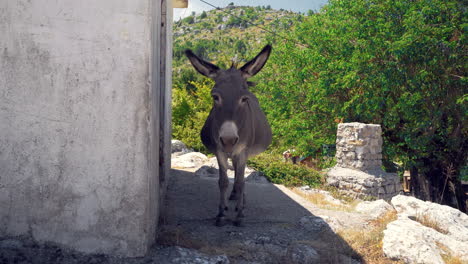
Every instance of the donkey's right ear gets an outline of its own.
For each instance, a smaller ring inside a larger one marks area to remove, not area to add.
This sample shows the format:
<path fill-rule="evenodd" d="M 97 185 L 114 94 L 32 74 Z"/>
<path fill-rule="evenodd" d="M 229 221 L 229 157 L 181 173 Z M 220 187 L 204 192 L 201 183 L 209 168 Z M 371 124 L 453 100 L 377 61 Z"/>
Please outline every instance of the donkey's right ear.
<path fill-rule="evenodd" d="M 195 69 L 200 73 L 203 75 L 213 79 L 217 76 L 218 72 L 220 69 L 219 67 L 209 62 L 205 61 L 194 54 L 191 50 L 187 49 L 185 52 L 186 55 Z"/>

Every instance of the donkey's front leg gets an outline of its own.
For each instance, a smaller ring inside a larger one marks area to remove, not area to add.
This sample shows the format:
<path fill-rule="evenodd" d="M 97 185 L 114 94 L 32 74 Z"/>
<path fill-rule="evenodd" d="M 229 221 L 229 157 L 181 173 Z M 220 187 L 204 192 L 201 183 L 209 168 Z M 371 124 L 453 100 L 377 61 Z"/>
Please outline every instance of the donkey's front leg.
<path fill-rule="evenodd" d="M 243 226 L 243 221 L 244 217 L 243 210 L 245 205 L 244 178 L 245 166 L 246 168 L 247 154 L 243 152 L 233 158 L 233 164 L 235 172 L 235 181 L 233 191 L 235 190 L 235 196 L 237 196 L 237 203 L 236 207 L 237 215 L 233 225 L 239 226 Z"/>
<path fill-rule="evenodd" d="M 226 224 L 226 220 L 224 211 L 228 209 L 226 205 L 226 193 L 229 183 L 227 172 L 228 163 L 227 162 L 227 157 L 225 153 L 219 152 L 221 153 L 216 153 L 216 155 L 219 167 L 219 188 L 220 192 L 219 211 L 217 216 L 216 217 L 216 225 L 218 226 L 222 226 Z"/>

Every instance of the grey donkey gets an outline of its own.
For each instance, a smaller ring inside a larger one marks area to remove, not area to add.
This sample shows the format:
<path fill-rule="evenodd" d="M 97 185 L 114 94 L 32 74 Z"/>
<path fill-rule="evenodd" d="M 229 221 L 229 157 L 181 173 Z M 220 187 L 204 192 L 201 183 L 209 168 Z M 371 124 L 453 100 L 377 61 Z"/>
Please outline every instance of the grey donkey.
<path fill-rule="evenodd" d="M 222 226 L 227 223 L 225 211 L 227 211 L 226 194 L 229 183 L 227 174 L 228 158 L 232 159 L 235 175 L 234 186 L 229 200 L 237 200 L 236 207 L 237 214 L 233 225 L 244 226 L 244 216 L 243 212 L 245 204 L 244 179 L 245 166 L 248 158 L 261 153 L 270 145 L 272 138 L 271 129 L 255 95 L 248 90 L 251 83 L 246 80 L 258 73 L 264 66 L 270 54 L 272 47 L 267 44 L 257 56 L 239 69 L 233 66 L 225 71 L 217 66 L 198 57 L 190 50 L 184 51 L 195 69 L 201 74 L 214 80 L 215 84 L 211 91 L 213 105 L 208 117 L 201 131 L 201 140 L 208 150 L 216 155 L 219 166 L 219 186 L 220 192 L 219 211 L 216 217 L 216 226 Z"/>

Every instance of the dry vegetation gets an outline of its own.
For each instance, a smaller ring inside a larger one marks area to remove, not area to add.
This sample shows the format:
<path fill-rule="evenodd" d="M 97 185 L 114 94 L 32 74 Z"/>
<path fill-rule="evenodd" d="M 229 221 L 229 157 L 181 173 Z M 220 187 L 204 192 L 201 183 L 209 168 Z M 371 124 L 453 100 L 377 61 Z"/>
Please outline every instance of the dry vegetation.
<path fill-rule="evenodd" d="M 454 256 L 454 252 L 453 252 L 445 246 L 443 244 L 435 242 L 441 251 L 441 255 L 443 259 L 446 264 L 467 264 L 467 261 L 464 261 L 460 258 L 456 256 Z"/>
<path fill-rule="evenodd" d="M 423 214 L 418 214 L 414 220 L 420 223 L 425 226 L 433 229 L 443 234 L 448 234 L 448 231 L 444 228 L 437 222 L 432 219 L 428 216 Z"/>
<path fill-rule="evenodd" d="M 386 264 L 405 263 L 400 261 L 394 261 L 385 257 L 382 249 L 383 245 L 382 241 L 383 237 L 383 232 L 386 228 L 387 224 L 397 219 L 396 211 L 392 211 L 381 217 L 369 223 L 369 229 L 365 230 L 342 230 L 337 233 L 362 257 L 365 263 L 370 264 Z"/>
<path fill-rule="evenodd" d="M 318 207 L 323 209 L 350 212 L 354 211 L 355 208 L 360 201 L 358 200 L 347 201 L 347 202 L 340 204 L 334 203 L 326 199 L 325 195 L 321 193 L 315 192 L 309 192 L 307 193 L 296 188 L 293 188 L 292 191 L 297 194 L 304 198 Z"/>

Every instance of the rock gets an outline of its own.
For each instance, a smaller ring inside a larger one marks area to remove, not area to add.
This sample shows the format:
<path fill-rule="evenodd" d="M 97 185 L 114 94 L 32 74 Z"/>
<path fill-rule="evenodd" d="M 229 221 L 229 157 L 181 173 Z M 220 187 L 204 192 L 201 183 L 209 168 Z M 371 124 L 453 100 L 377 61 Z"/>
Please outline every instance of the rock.
<path fill-rule="evenodd" d="M 247 173 L 247 169 L 251 170 L 252 169 L 246 168 L 246 172 L 245 174 L 246 176 L 245 181 L 248 182 L 258 184 L 265 184 L 269 183 L 268 179 L 262 175 L 262 173 L 255 171 L 252 170 L 249 174 Z"/>
<path fill-rule="evenodd" d="M 211 166 L 205 165 L 204 165 L 198 169 L 195 173 L 196 176 L 201 177 L 216 178 L 216 180 L 219 176 L 219 171 L 218 169 Z"/>
<path fill-rule="evenodd" d="M 171 167 L 174 168 L 195 168 L 204 165 L 204 163 L 208 162 L 208 158 L 203 154 L 198 152 L 191 152 L 176 157 L 171 160 Z"/>
<path fill-rule="evenodd" d="M 387 173 L 382 170 L 365 171 L 355 170 L 357 169 L 344 168 L 335 166 L 327 172 L 327 184 L 337 187 L 345 193 L 355 197 L 363 197 L 370 196 L 385 199 L 389 199 L 398 194 L 401 188 L 397 174 L 393 173 Z"/>
<path fill-rule="evenodd" d="M 15 239 L 5 239 L 0 241 L 0 249 L 17 249 L 23 247 L 23 243 L 19 240 Z"/>
<path fill-rule="evenodd" d="M 171 140 L 171 153 L 178 153 L 183 154 L 188 153 L 193 151 L 189 150 L 183 142 L 179 140 Z"/>
<path fill-rule="evenodd" d="M 381 199 L 380 200 L 369 202 L 367 201 L 359 203 L 356 207 L 356 211 L 370 216 L 372 219 L 376 219 L 383 216 L 388 212 L 394 208 L 391 205 L 385 201 Z"/>
<path fill-rule="evenodd" d="M 304 216 L 299 220 L 299 224 L 305 229 L 309 231 L 316 232 L 324 231 L 327 230 L 331 230 L 335 232 L 344 226 L 340 223 L 338 219 L 332 217 L 326 216 L 320 216 L 322 217 L 314 216 Z"/>
<path fill-rule="evenodd" d="M 315 249 L 308 245 L 300 243 L 296 243 L 296 244 L 291 245 L 288 249 L 286 254 L 287 262 L 290 263 L 304 264 L 311 263 L 318 263 L 319 259 L 319 255 L 317 251 Z"/>
<path fill-rule="evenodd" d="M 159 250 L 155 258 L 157 264 L 158 263 L 186 264 L 230 264 L 229 259 L 224 255 L 220 255 L 212 256 L 204 254 L 192 249 L 177 247 L 179 246 L 174 247 L 169 247 Z"/>
<path fill-rule="evenodd" d="M 305 229 L 313 232 L 317 232 L 329 225 L 322 219 L 323 218 L 313 216 L 305 216 L 301 218 L 299 222 L 301 226 Z"/>
<path fill-rule="evenodd" d="M 415 218 L 423 216 L 434 222 L 439 226 L 445 229 L 449 235 L 455 239 L 468 243 L 468 215 L 456 209 L 451 207 L 430 202 L 426 202 L 410 196 L 399 195 L 392 198 L 391 203 L 397 211 L 399 215 Z"/>
<path fill-rule="evenodd" d="M 443 234 L 431 228 L 425 226 L 404 216 L 400 216 L 399 219 L 388 224 L 387 228 L 384 232 L 383 245 L 383 250 L 386 256 L 392 259 L 398 259 L 410 263 L 443 264 L 444 262 L 440 254 L 448 253 L 459 257 L 468 262 L 468 243 L 460 241 L 448 235 Z"/>

